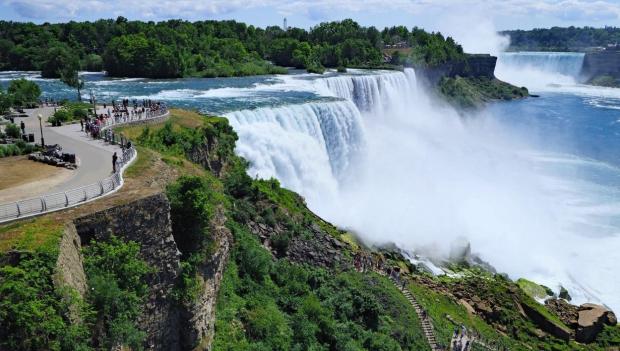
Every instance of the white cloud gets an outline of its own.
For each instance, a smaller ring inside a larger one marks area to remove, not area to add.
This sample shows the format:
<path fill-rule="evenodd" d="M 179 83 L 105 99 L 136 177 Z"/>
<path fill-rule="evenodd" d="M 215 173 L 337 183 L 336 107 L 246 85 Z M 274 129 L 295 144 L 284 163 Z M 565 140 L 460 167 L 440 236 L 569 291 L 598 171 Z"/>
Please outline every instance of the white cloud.
<path fill-rule="evenodd" d="M 199 19 L 227 15 L 234 17 L 235 13 L 260 9 L 283 16 L 304 16 L 311 24 L 322 20 L 349 17 L 369 17 L 369 13 L 381 16 L 382 23 L 392 16 L 400 18 L 405 15 L 422 22 L 428 22 L 429 13 L 440 17 L 446 14 L 466 15 L 476 12 L 487 17 L 487 22 L 510 20 L 527 27 L 536 23 L 571 24 L 591 23 L 595 25 L 607 24 L 617 24 L 620 17 L 620 4 L 618 0 L 428 0 L 289 0 L 164 0 L 157 1 L 125 0 L 0 0 L 4 7 L 8 7 L 25 19 L 32 19 L 61 21 L 71 19 L 109 17 L 124 13 L 127 18 L 153 20 L 174 18 Z"/>

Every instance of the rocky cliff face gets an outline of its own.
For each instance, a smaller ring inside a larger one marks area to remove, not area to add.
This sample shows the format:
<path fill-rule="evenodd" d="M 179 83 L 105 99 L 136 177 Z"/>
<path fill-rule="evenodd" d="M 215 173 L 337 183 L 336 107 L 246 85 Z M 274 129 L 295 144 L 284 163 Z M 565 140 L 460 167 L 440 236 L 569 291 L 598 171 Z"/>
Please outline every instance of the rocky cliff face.
<path fill-rule="evenodd" d="M 582 72 L 582 80 L 587 81 L 600 76 L 610 76 L 616 79 L 620 79 L 620 51 L 608 50 L 603 51 L 591 52 L 585 54 Z"/>
<path fill-rule="evenodd" d="M 229 229 L 224 226 L 226 219 L 223 214 L 219 213 L 215 218 L 212 224 L 213 254 L 209 258 L 200 268 L 202 289 L 197 299 L 183 306 L 182 319 L 184 326 L 182 332 L 182 347 L 186 350 L 209 350 L 214 334 L 215 312 L 216 299 L 226 264 L 228 260 L 233 241 L 232 234 Z"/>
<path fill-rule="evenodd" d="M 170 208 L 168 201 L 164 194 L 157 194 L 128 204 L 115 207 L 76 219 L 74 224 L 82 244 L 86 245 L 93 239 L 100 241 L 107 240 L 112 235 L 139 243 L 141 247 L 140 256 L 152 267 L 156 269 L 156 273 L 149 275 L 147 283 L 150 287 L 148 299 L 138 325 L 147 333 L 145 348 L 152 350 L 180 350 L 180 340 L 178 327 L 180 322 L 178 309 L 171 295 L 180 271 L 180 255 L 173 237 L 169 212 Z"/>
<path fill-rule="evenodd" d="M 457 76 L 464 77 L 476 77 L 495 78 L 494 73 L 497 60 L 497 57 L 486 54 L 478 54 L 474 55 L 467 55 L 464 61 L 449 62 L 435 67 L 422 67 L 416 68 L 416 72 L 428 83 L 433 86 L 437 85 L 442 78 L 446 77 L 453 78 Z"/>

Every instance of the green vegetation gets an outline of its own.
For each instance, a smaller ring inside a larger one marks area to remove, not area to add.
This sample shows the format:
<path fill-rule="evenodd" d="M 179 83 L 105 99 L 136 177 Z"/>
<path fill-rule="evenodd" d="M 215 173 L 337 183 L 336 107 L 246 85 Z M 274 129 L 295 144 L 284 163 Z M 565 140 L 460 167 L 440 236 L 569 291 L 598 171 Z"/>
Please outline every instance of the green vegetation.
<path fill-rule="evenodd" d="M 230 223 L 235 237 L 235 247 L 220 289 L 216 311 L 217 317 L 213 350 L 429 350 L 421 331 L 418 319 L 408 302 L 389 280 L 379 276 L 351 272 L 333 273 L 317 268 L 292 264 L 283 259 L 273 261 L 270 254 L 261 246 L 257 239 L 241 226 Z"/>
<path fill-rule="evenodd" d="M 499 32 L 502 34 L 510 36 L 510 49 L 517 51 L 582 51 L 594 47 L 602 47 L 620 42 L 620 28 L 614 27 L 595 28 L 591 27 L 577 27 L 571 26 L 566 28 L 558 27 L 554 27 L 546 29 L 540 28 L 529 30 L 515 30 Z"/>
<path fill-rule="evenodd" d="M 521 278 L 516 281 L 517 285 L 528 295 L 533 298 L 538 300 L 548 298 L 546 297 L 554 296 L 554 292 L 549 288 L 545 286 L 537 284 L 531 281 Z"/>
<path fill-rule="evenodd" d="M 83 325 L 72 323 L 68 316 L 76 310 L 70 306 L 78 306 L 78 313 L 82 316 L 88 316 L 88 309 L 80 307 L 80 299 L 74 293 L 55 287 L 53 282 L 59 239 L 63 232 L 62 227 L 52 221 L 38 219 L 27 222 L 10 225 L 0 229 L 0 258 L 17 257 L 17 263 L 13 265 L 4 265 L 0 267 L 0 348 L 10 350 L 85 350 L 88 339 L 88 329 Z M 18 250 L 8 254 L 8 250 Z"/>
<path fill-rule="evenodd" d="M 36 145 L 27 143 L 21 140 L 20 140 L 13 144 L 0 145 L 0 158 L 14 156 L 26 155 L 34 152 L 40 149 L 38 145 Z"/>
<path fill-rule="evenodd" d="M 34 82 L 22 78 L 11 81 L 7 90 L 8 97 L 3 97 L 9 101 L 11 106 L 23 108 L 28 107 L 34 107 L 38 104 L 41 93 L 40 87 Z"/>
<path fill-rule="evenodd" d="M 61 108 L 56 111 L 49 119 L 48 117 L 48 122 L 54 124 L 58 122 L 67 123 L 67 122 L 78 121 L 88 116 L 89 110 L 92 106 L 86 103 L 76 102 L 64 102 Z"/>
<path fill-rule="evenodd" d="M 310 29 L 290 28 L 285 31 L 274 26 L 263 29 L 233 21 L 206 21 L 192 22 L 173 20 L 158 23 L 134 21 L 119 17 L 115 20 L 100 20 L 93 22 L 72 22 L 60 24 L 36 24 L 0 21 L 0 70 L 42 70 L 43 77 L 66 78 L 75 76 L 67 73 L 80 69 L 99 70 L 104 69 L 112 76 L 167 78 L 190 76 L 217 77 L 286 73 L 282 66 L 301 68 L 320 74 L 327 67 L 381 67 L 384 63 L 381 49 L 386 45 L 403 41 L 414 48 L 414 54 L 411 58 L 414 63 L 433 65 L 462 57 L 462 49 L 450 38 L 445 38 L 439 33 L 429 34 L 418 28 L 392 27 L 380 31 L 374 27 L 363 27 L 349 19 L 321 24 Z"/>
<path fill-rule="evenodd" d="M 112 235 L 107 241 L 100 242 L 92 241 L 83 249 L 84 258 L 84 269 L 87 276 L 89 290 L 86 297 L 87 301 L 96 312 L 96 316 L 93 322 L 97 326 L 94 330 L 92 338 L 95 347 L 99 349 L 111 349 L 118 345 L 124 345 L 129 347 L 133 350 L 141 350 L 146 334 L 138 329 L 137 320 L 142 310 L 148 291 L 148 286 L 145 279 L 148 273 L 152 272 L 147 263 L 139 258 L 140 246 L 134 242 L 124 242 Z"/>
<path fill-rule="evenodd" d="M 473 108 L 479 106 L 484 102 L 498 99 L 503 100 L 508 100 L 526 97 L 529 95 L 527 88 L 523 87 L 519 88 L 499 80 L 483 77 L 457 77 L 453 78 L 445 77 L 438 83 L 438 90 L 440 94 L 446 98 L 448 102 L 458 107 L 469 108 Z"/>
<path fill-rule="evenodd" d="M 606 87 L 619 87 L 620 85 L 617 79 L 612 76 L 608 75 L 603 75 L 592 78 L 588 83 L 592 85 Z"/>
<path fill-rule="evenodd" d="M 465 55 L 461 47 L 450 37 L 445 38 L 441 33 L 429 33 L 419 28 L 415 27 L 410 31 L 404 26 L 399 26 L 386 29 L 382 32 L 382 38 L 389 38 L 385 40 L 386 45 L 402 43 L 406 43 L 407 49 L 386 49 L 386 51 L 392 55 L 391 63 L 395 65 L 404 65 L 435 66 L 443 63 L 461 61 L 465 59 Z"/>

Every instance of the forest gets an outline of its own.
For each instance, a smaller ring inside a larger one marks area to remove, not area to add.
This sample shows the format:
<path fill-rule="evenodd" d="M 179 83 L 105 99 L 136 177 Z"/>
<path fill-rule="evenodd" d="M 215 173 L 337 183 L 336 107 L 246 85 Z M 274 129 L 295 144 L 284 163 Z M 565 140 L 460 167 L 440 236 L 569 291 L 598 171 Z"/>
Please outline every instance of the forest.
<path fill-rule="evenodd" d="M 510 36 L 510 50 L 517 51 L 584 51 L 596 47 L 605 47 L 609 44 L 617 44 L 620 40 L 620 28 L 614 27 L 595 28 L 591 27 L 554 27 L 546 29 L 541 28 L 529 30 L 513 30 L 500 32 L 500 34 Z"/>
<path fill-rule="evenodd" d="M 115 19 L 103 19 L 92 22 L 45 23 L 41 24 L 0 21 L 0 70 L 40 70 L 44 78 L 60 78 L 69 66 L 88 71 L 106 71 L 108 75 L 118 77 L 172 78 L 192 76 L 199 77 L 222 77 L 282 73 L 286 73 L 285 66 L 321 73 L 327 68 L 362 67 L 385 67 L 385 64 L 434 65 L 463 58 L 463 50 L 454 40 L 439 33 L 429 33 L 416 27 L 410 30 L 402 26 L 386 28 L 381 31 L 374 27 L 363 27 L 351 19 L 322 23 L 308 30 L 297 28 L 282 29 L 276 26 L 261 28 L 234 21 L 205 21 L 191 22 L 180 20 L 157 22 L 130 21 L 123 17 Z M 382 52 L 384 47 L 396 43 L 406 43 L 407 53 L 386 61 Z"/>

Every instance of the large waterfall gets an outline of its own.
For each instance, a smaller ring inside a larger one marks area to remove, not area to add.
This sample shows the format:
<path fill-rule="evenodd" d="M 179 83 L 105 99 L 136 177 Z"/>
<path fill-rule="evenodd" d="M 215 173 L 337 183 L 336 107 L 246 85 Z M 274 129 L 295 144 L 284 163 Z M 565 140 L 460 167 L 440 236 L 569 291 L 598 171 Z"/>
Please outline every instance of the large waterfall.
<path fill-rule="evenodd" d="M 236 151 L 251 162 L 250 176 L 278 178 L 284 186 L 301 193 L 315 212 L 338 225 L 356 231 L 367 244 L 394 243 L 404 249 L 439 258 L 448 257 L 454 243 L 467 239 L 474 251 L 501 271 L 515 277 L 528 277 L 553 287 L 563 284 L 577 301 L 592 300 L 596 293 L 590 288 L 597 285 L 587 273 L 595 269 L 587 259 L 578 259 L 574 249 L 588 247 L 589 235 L 607 235 L 609 215 L 601 212 L 592 185 L 574 177 L 575 173 L 561 174 L 555 172 L 582 163 L 579 159 L 543 153 L 526 141 L 528 135 L 521 135 L 492 116 L 483 115 L 462 119 L 456 111 L 435 101 L 417 84 L 414 71 L 409 69 L 402 72 L 368 72 L 308 79 L 307 76 L 286 78 L 286 89 L 313 90 L 321 99 L 301 104 L 289 104 L 230 112 L 227 116 L 240 137 Z"/>
<path fill-rule="evenodd" d="M 497 67 L 495 73 L 498 78 L 520 86 L 537 89 L 543 89 L 552 84 L 576 84 L 580 79 L 584 58 L 584 53 L 556 52 L 517 52 L 515 53 L 501 53 L 498 57 Z"/>

